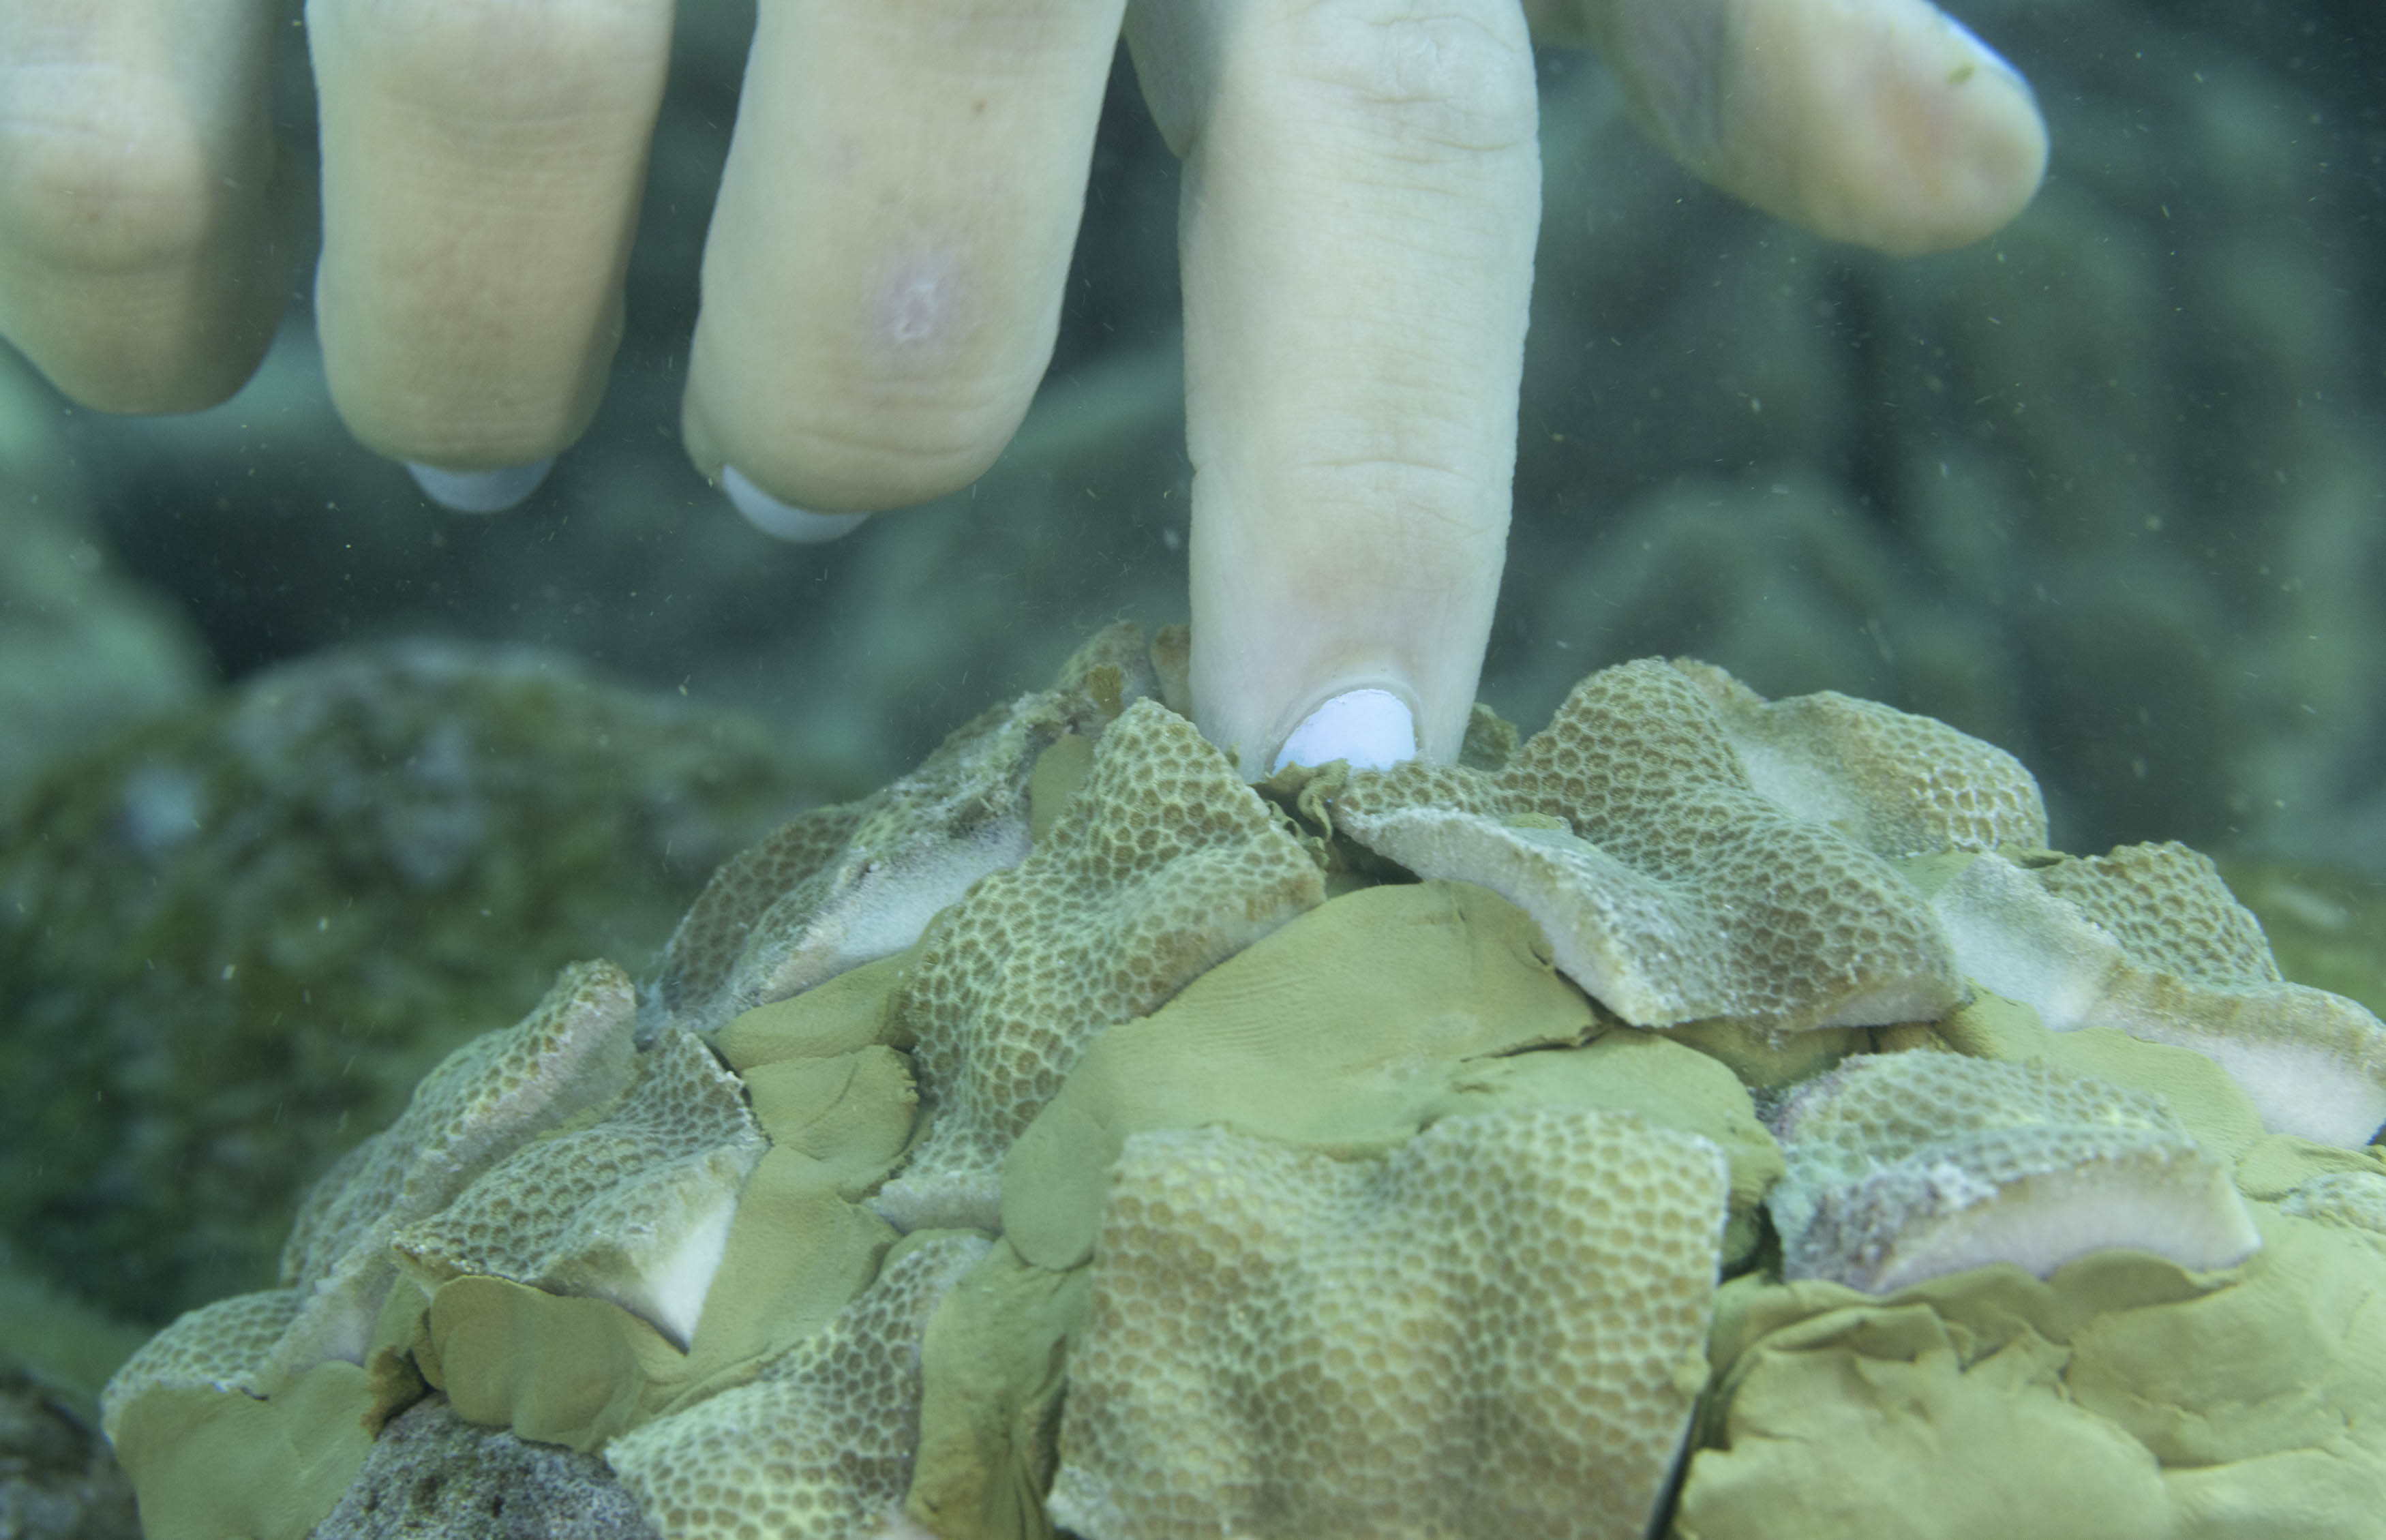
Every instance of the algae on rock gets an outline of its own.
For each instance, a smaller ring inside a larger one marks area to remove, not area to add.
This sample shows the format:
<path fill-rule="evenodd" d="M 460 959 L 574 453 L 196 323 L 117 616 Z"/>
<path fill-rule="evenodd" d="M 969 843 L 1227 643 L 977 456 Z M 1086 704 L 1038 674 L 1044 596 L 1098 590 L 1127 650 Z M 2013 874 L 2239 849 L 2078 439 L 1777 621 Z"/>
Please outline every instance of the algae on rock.
<path fill-rule="evenodd" d="M 461 1040 L 520 1016 L 563 962 L 598 948 L 640 964 L 710 868 L 814 791 L 772 736 L 747 720 L 593 680 L 566 659 L 532 650 L 411 641 L 338 652 L 257 675 L 222 697 L 57 767 L 0 817 L 0 1223 L 32 1265 L 123 1315 L 154 1322 L 222 1292 L 264 1285 L 295 1198 L 343 1150 L 397 1114 L 413 1082 Z"/>

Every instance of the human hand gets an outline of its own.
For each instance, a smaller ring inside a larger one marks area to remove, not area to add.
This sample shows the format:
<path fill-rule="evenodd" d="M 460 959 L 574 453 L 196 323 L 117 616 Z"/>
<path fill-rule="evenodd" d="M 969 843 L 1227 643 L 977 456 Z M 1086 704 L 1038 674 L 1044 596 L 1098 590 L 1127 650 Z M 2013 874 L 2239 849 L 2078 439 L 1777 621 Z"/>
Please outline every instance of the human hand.
<path fill-rule="evenodd" d="M 1196 715 L 1253 777 L 1281 758 L 1453 757 L 1471 705 L 1501 565 L 1538 194 L 1534 75 L 1526 31 L 1599 44 L 1659 141 L 1716 184 L 1826 235 L 1907 253 L 1974 240 L 2018 211 L 2043 171 L 2045 133 L 2019 77 L 1920 0 L 1141 0 L 1123 19 L 1148 100 L 1186 169 L 1183 207 Z M 814 539 L 973 481 L 1017 427 L 1050 354 L 1121 0 L 764 0 L 710 234 L 682 427 L 692 457 L 764 528 Z M 353 431 L 452 505 L 490 508 L 520 497 L 589 421 L 620 332 L 623 270 L 669 46 L 670 0 L 310 0 L 308 29 L 321 100 L 324 233 L 315 314 L 335 402 Z M 0 328 L 71 395 L 110 410 L 185 410 L 221 398 L 253 369 L 280 312 L 290 242 L 276 222 L 263 98 L 271 0 L 0 0 Z"/>

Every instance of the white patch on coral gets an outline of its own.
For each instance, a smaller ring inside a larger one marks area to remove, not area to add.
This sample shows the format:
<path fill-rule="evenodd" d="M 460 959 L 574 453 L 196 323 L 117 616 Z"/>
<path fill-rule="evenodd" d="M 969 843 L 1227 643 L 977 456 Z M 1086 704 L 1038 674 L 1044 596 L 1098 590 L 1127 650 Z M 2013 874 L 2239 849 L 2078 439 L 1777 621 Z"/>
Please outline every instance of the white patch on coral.
<path fill-rule="evenodd" d="M 898 1506 L 886 1511 L 880 1527 L 857 1534 L 854 1540 L 939 1540 L 934 1533 L 912 1519 Z"/>
<path fill-rule="evenodd" d="M 2064 1033 L 2092 1024 L 2089 1017 L 2125 962 L 2118 942 L 2003 858 L 1989 852 L 1976 858 L 1940 890 L 1933 901 L 1953 942 L 1958 966 L 1975 983 L 2003 996 L 2031 1005 L 2048 1029 Z"/>
<path fill-rule="evenodd" d="M 2043 1279 L 2069 1261 L 2104 1248 L 2136 1249 L 2168 1258 L 2191 1270 L 2207 1271 L 2232 1266 L 2261 1247 L 2261 1237 L 2225 1169 L 2216 1163 L 2149 1172 L 2101 1162 L 2075 1170 L 2037 1175 L 2001 1189 L 1963 1173 L 1957 1183 L 1930 1183 L 1932 1195 L 1947 1206 L 1912 1213 L 1876 1254 L 1807 1271 L 1871 1293 L 1889 1293 L 1926 1280 L 1999 1262 L 2013 1263 Z"/>
<path fill-rule="evenodd" d="M 2291 1041 L 2239 1041 L 2139 1018 L 2109 1022 L 2140 1038 L 2187 1048 L 2216 1061 L 2244 1089 L 2262 1119 L 2265 1130 L 2348 1148 L 2366 1146 L 2386 1120 L 2386 1087 L 2368 1076 L 2349 1070 L 2343 1054 L 2328 1045 Z"/>
<path fill-rule="evenodd" d="M 1603 1006 L 1635 1026 L 1663 1027 L 1748 1008 L 1749 999 L 1764 994 L 1761 938 L 1733 936 L 1727 926 L 1739 896 L 1729 889 L 1699 890 L 1656 878 L 1569 832 L 1504 823 L 1478 813 L 1413 806 L 1381 813 L 1341 813 L 1341 823 L 1363 844 L 1423 876 L 1467 881 L 1499 893 L 1534 918 L 1551 945 L 1553 964 Z M 1941 944 L 1875 970 L 1866 988 L 1846 980 L 1837 996 L 1812 990 L 1810 1026 L 1871 1026 L 1938 1018 L 1953 1007 L 1961 995 Z"/>
<path fill-rule="evenodd" d="M 789 997 L 853 968 L 899 952 L 916 943 L 934 916 L 960 899 L 976 881 L 991 872 L 1018 865 L 1028 854 L 1030 839 L 1024 816 L 995 820 L 962 839 L 936 834 L 872 862 L 825 901 L 785 951 L 763 952 L 741 964 L 731 983 L 735 998 L 760 1004 Z"/>
<path fill-rule="evenodd" d="M 2386 1028 L 2355 1003 L 2299 984 L 2215 980 L 2135 958 L 2116 935 L 2018 866 L 1992 853 L 1978 857 L 1941 889 L 1933 901 L 1953 941 L 1958 965 L 1978 985 L 2031 1006 L 2051 1031 L 2109 1025 L 2140 1039 L 2188 1048 L 2218 1063 L 2247 1092 L 2268 1130 L 2347 1147 L 2365 1146 L 2386 1120 Z"/>
<path fill-rule="evenodd" d="M 718 1271 L 737 1207 L 736 1196 L 724 1194 L 710 1202 L 706 1211 L 689 1221 L 687 1230 L 612 1300 L 654 1324 L 682 1350 L 686 1351 L 697 1332 L 713 1278 Z"/>

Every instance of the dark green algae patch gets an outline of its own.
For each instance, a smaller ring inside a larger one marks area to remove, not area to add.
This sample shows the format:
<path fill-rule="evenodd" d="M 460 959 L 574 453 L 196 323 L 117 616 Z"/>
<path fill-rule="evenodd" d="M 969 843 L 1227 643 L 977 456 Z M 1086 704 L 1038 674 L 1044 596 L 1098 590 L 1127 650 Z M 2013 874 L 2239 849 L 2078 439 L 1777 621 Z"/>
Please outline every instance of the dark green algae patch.
<path fill-rule="evenodd" d="M 296 1198 L 339 1153 L 395 1116 L 421 1075 L 461 1041 L 521 1015 L 564 963 L 594 947 L 639 960 L 659 947 L 710 868 L 815 794 L 778 744 L 745 720 L 596 681 L 567 659 L 531 649 L 413 642 L 343 651 L 265 672 L 209 704 L 56 768 L 0 813 L 0 1225 L 26 1265 L 129 1320 L 160 1321 L 212 1297 L 266 1284 Z"/>

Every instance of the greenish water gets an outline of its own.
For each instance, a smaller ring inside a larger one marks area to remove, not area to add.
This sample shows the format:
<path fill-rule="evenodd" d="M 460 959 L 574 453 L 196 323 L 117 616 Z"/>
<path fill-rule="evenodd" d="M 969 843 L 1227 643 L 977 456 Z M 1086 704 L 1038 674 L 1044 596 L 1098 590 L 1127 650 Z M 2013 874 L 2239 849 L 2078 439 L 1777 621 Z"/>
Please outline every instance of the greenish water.
<path fill-rule="evenodd" d="M 1184 619 L 1186 505 L 1173 160 L 1117 69 L 1051 374 L 1020 439 L 977 486 L 824 547 L 765 542 L 689 469 L 675 432 L 704 218 L 726 145 L 750 7 L 688 5 L 629 279 L 629 333 L 598 420 L 529 505 L 496 520 L 443 514 L 332 414 L 302 294 L 257 379 L 228 405 L 183 419 L 126 420 L 78 411 L 12 369 L 0 387 L 0 464 L 15 554 L 0 593 L 0 798 L 72 768 L 1 823 L 0 1050 L 16 1100 L 0 1135 L 0 1209 L 14 1266 L 142 1322 L 262 1282 L 292 1195 L 458 1033 L 510 1020 L 560 960 L 602 950 L 642 965 L 710 866 L 787 808 L 880 785 L 981 707 L 1036 684 L 1107 620 Z M 1816 242 L 1707 192 L 1639 139 L 1595 63 L 1542 56 L 1545 207 L 1522 409 L 1510 560 L 1482 695 L 1528 731 L 1591 668 L 1651 653 L 1706 657 L 1773 696 L 1830 688 L 1935 716 L 2016 753 L 2041 778 L 2064 849 L 2176 837 L 2214 853 L 2272 926 L 2288 972 L 2380 1006 L 2380 892 L 2386 882 L 2386 24 L 2362 0 L 2261 6 L 2074 2 L 1965 11 L 2035 82 L 2055 144 L 2049 184 L 2018 222 L 1976 248 L 1902 264 Z M 505 744 L 444 761 L 439 745 L 504 703 L 365 690 L 334 777 L 252 783 L 224 724 L 271 711 L 274 669 L 317 667 L 334 647 L 523 645 L 659 699 L 604 696 L 563 742 Z M 463 850 L 453 870 L 410 870 L 357 829 L 396 806 Z M 303 77 L 280 82 L 275 129 L 303 178 L 316 131 Z M 710 770 L 672 757 L 697 739 L 720 751 Z M 202 844 L 176 833 L 216 808 Z"/>

